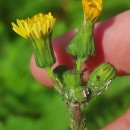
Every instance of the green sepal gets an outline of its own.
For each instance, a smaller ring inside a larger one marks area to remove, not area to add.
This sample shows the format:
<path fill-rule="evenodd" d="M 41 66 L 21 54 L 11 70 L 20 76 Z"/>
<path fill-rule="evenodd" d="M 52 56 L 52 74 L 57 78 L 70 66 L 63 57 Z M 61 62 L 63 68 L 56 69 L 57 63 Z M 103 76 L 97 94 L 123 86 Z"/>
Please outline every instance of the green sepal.
<path fill-rule="evenodd" d="M 68 45 L 66 49 L 68 53 L 79 58 L 83 59 L 87 59 L 89 57 L 93 56 L 95 52 L 95 46 L 94 42 L 93 35 L 94 22 L 93 22 L 89 20 L 86 22 L 87 21 L 83 21 L 79 28 L 77 33 L 76 33 L 74 37 Z"/>
<path fill-rule="evenodd" d="M 117 72 L 116 68 L 111 64 L 107 62 L 105 62 L 103 63 L 92 72 L 88 78 L 87 84 L 87 88 L 89 88 L 91 92 L 91 97 L 96 96 L 100 94 L 106 89 L 108 88 L 108 86 L 115 77 Z"/>
<path fill-rule="evenodd" d="M 50 37 L 44 38 L 44 37 L 40 39 L 35 38 L 34 40 L 31 40 L 31 44 L 33 48 L 35 60 L 37 66 L 41 68 L 51 67 L 55 62 L 55 58 L 52 48 Z"/>
<path fill-rule="evenodd" d="M 81 86 L 82 82 L 81 73 L 79 71 L 75 70 L 70 70 L 66 71 L 63 75 L 64 87 L 65 85 L 66 89 L 71 89 Z"/>

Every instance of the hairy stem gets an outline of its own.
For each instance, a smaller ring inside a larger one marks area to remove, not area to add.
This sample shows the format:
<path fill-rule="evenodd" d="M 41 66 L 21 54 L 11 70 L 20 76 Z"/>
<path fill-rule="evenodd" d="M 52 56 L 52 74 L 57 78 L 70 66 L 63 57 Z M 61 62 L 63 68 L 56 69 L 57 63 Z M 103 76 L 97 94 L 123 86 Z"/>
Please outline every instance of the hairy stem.
<path fill-rule="evenodd" d="M 61 83 L 58 78 L 54 75 L 53 70 L 52 71 L 51 67 L 47 67 L 45 68 L 49 76 L 53 82 L 54 84 L 55 89 L 62 95 L 63 91 L 63 89 L 62 91 L 63 87 Z"/>
<path fill-rule="evenodd" d="M 86 119 L 85 112 L 82 108 L 82 106 L 78 104 L 79 105 L 75 104 L 69 104 L 68 107 L 69 111 L 68 109 L 69 113 L 69 121 L 71 130 L 88 130 L 86 123 Z"/>

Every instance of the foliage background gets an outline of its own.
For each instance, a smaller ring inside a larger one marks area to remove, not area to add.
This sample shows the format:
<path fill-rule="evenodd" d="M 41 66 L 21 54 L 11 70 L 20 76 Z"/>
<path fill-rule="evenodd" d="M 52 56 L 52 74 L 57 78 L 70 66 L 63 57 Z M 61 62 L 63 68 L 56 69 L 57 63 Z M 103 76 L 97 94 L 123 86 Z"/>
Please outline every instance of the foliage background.
<path fill-rule="evenodd" d="M 57 19 L 53 37 L 56 37 L 77 27 L 81 21 L 82 15 L 81 0 L 39 0 L 35 1 L 29 0 L 0 0 L 0 130 L 68 130 L 67 114 L 65 106 L 62 102 L 58 94 L 54 90 L 43 87 L 35 81 L 31 75 L 29 68 L 29 62 L 32 52 L 27 40 L 17 35 L 12 31 L 11 26 L 11 22 L 18 18 L 23 19 L 38 13 L 51 11 Z M 117 77 L 112 83 L 108 90 L 103 94 L 91 102 L 88 107 L 87 118 L 88 125 L 91 130 L 97 130 L 110 122 L 120 115 L 130 107 L 130 101 L 129 103 L 130 95 L 130 79 L 129 75 L 124 77 Z M 130 2 L 127 0 L 104 0 L 104 10 L 99 20 L 105 19 L 115 15 L 130 8 Z"/>

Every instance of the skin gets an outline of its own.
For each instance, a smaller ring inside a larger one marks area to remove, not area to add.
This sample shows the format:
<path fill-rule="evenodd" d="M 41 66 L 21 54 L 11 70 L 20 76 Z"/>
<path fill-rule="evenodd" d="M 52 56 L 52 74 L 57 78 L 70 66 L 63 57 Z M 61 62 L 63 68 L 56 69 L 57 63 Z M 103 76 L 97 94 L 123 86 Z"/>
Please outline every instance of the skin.
<path fill-rule="evenodd" d="M 87 78 L 90 73 L 100 64 L 105 61 L 109 62 L 115 66 L 117 68 L 119 77 L 120 76 L 125 75 L 129 75 L 130 73 L 130 10 L 125 12 L 124 12 L 104 21 L 97 23 L 96 23 L 94 31 L 94 36 L 96 48 L 96 53 L 94 57 L 90 58 L 87 62 L 83 64 L 82 68 L 87 68 L 87 72 L 85 72 L 84 77 L 85 82 Z M 74 35 L 76 31 L 75 30 L 54 39 L 52 43 L 55 55 L 57 60 L 54 66 L 52 67 L 54 68 L 58 65 L 64 65 L 70 68 L 72 68 L 72 58 L 71 56 L 67 54 L 65 50 L 66 46 Z M 34 57 L 33 55 L 30 61 L 30 66 L 32 74 L 37 81 L 42 84 L 49 87 L 53 87 L 52 81 L 49 78 L 45 70 L 38 68 L 35 63 Z M 126 113 L 111 123 L 101 130 L 130 130 L 130 108 Z"/>

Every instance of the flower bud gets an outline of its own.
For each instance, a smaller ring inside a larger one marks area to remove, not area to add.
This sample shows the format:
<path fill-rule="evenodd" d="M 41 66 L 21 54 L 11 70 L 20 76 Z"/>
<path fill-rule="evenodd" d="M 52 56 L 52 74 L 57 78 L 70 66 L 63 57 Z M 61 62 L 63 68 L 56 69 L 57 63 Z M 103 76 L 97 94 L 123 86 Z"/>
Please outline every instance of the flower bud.
<path fill-rule="evenodd" d="M 81 86 L 82 81 L 81 77 L 81 73 L 79 71 L 75 70 L 70 70 L 66 71 L 63 75 L 63 78 L 64 84 L 67 90 L 70 89 L 71 89 Z"/>
<path fill-rule="evenodd" d="M 87 99 L 89 95 L 89 92 L 87 91 L 88 90 L 82 87 L 78 87 L 74 89 L 74 93 L 75 101 L 80 102 L 85 102 Z"/>
<path fill-rule="evenodd" d="M 79 27 L 78 31 L 75 35 L 73 39 L 71 41 L 69 45 L 68 43 L 67 49 L 66 47 L 68 53 L 78 58 L 83 59 L 87 59 L 89 57 L 94 55 L 95 49 L 94 41 L 93 36 L 93 29 L 94 23 L 91 21 L 87 21 L 87 23 L 85 22 L 84 21 L 80 27 Z"/>
<path fill-rule="evenodd" d="M 91 93 L 91 97 L 96 96 L 100 94 L 102 93 L 100 92 L 104 92 L 102 91 L 108 88 L 108 86 L 115 77 L 116 76 L 116 72 L 117 72 L 113 65 L 109 64 L 111 63 L 106 62 L 104 63 L 103 63 L 92 72 L 88 78 L 87 87 L 88 88 L 90 89 Z"/>

